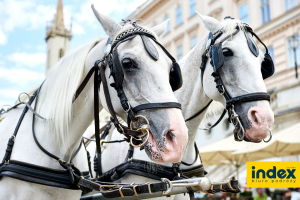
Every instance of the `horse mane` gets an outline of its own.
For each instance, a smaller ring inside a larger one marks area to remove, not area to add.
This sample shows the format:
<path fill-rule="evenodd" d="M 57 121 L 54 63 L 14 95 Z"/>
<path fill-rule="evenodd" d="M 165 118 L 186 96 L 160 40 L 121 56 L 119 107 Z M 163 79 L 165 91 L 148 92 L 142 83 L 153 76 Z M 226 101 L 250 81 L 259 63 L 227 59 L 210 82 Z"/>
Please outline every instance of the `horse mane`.
<path fill-rule="evenodd" d="M 241 31 L 245 31 L 244 24 L 240 20 L 236 19 L 227 19 L 221 22 L 223 26 L 223 33 L 224 37 L 228 35 L 231 35 L 231 37 L 227 40 L 232 40 L 232 33 L 235 31 L 237 25 L 239 27 Z M 224 107 L 220 102 L 214 101 L 213 101 L 208 108 L 202 121 L 201 120 L 201 125 L 205 127 L 205 128 L 209 128 L 210 127 L 206 127 L 207 122 L 209 118 L 221 115 L 224 109 Z M 203 43 L 206 44 L 206 43 L 207 42 Z"/>
<path fill-rule="evenodd" d="M 49 133 L 54 134 L 54 139 L 57 143 L 61 145 L 65 144 L 66 140 L 68 139 L 67 134 L 70 128 L 69 125 L 71 121 L 72 117 L 72 107 L 73 109 L 72 99 L 79 85 L 82 81 L 84 77 L 85 64 L 86 58 L 91 49 L 100 41 L 98 40 L 82 46 L 76 50 L 67 54 L 58 61 L 49 72 L 43 85 L 39 97 L 39 105 L 38 103 L 37 111 L 43 115 L 47 120 L 47 129 Z"/>
<path fill-rule="evenodd" d="M 224 28 L 223 32 L 224 36 L 231 35 L 231 38 L 230 36 L 229 40 L 232 40 L 232 33 L 235 31 L 237 25 L 241 31 L 244 31 L 245 30 L 243 22 L 238 19 L 225 19 L 225 20 L 221 22 Z"/>

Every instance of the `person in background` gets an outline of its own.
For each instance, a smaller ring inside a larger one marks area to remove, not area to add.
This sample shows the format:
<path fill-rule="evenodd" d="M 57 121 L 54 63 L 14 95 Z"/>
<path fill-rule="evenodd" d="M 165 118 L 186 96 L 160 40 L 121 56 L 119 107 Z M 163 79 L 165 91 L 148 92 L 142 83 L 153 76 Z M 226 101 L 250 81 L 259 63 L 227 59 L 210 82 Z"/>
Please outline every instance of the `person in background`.
<path fill-rule="evenodd" d="M 296 189 L 292 190 L 291 195 L 291 200 L 300 200 L 300 188 L 294 188 Z"/>
<path fill-rule="evenodd" d="M 267 189 L 266 187 L 265 191 L 268 197 L 267 196 L 267 200 L 272 200 L 271 196 L 271 192 L 268 187 Z"/>
<path fill-rule="evenodd" d="M 258 194 L 258 195 L 254 197 L 254 200 L 267 200 L 268 196 L 268 195 L 263 193 L 263 189 L 261 188 L 257 188 L 256 190 Z"/>
<path fill-rule="evenodd" d="M 287 192 L 284 194 L 284 198 L 285 196 L 287 200 L 290 200 L 291 198 L 291 193 L 293 189 L 292 188 L 288 188 Z"/>

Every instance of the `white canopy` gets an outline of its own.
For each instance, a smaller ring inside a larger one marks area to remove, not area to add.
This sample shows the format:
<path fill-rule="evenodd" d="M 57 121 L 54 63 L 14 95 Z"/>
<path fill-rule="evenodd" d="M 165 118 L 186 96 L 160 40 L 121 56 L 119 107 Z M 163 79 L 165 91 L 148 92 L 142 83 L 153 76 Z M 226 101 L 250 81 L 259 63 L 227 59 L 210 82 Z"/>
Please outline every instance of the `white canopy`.
<path fill-rule="evenodd" d="M 239 149 L 232 153 L 232 156 L 234 156 L 235 160 L 245 161 L 251 161 L 264 159 L 272 157 L 286 156 L 291 155 L 296 155 L 300 154 L 300 123 L 298 123 L 294 125 L 282 130 L 275 134 L 274 135 L 272 139 L 269 143 L 263 143 L 263 142 L 256 145 L 253 145 L 251 148 Z"/>

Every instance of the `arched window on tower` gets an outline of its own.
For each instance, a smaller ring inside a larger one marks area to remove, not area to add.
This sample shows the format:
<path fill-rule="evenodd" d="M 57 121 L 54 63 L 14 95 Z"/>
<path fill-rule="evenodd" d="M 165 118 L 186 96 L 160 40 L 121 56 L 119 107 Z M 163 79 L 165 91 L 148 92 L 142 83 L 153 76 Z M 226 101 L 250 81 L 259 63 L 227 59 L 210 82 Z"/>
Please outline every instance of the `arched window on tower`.
<path fill-rule="evenodd" d="M 64 55 L 64 50 L 62 49 L 60 49 L 59 54 L 59 58 L 62 58 Z"/>

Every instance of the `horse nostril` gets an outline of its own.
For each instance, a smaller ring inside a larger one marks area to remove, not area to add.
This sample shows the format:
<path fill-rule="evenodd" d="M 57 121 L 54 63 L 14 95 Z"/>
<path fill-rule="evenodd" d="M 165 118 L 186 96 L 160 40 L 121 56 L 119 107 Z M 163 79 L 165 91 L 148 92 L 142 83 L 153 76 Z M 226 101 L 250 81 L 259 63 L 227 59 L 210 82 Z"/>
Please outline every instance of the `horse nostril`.
<path fill-rule="evenodd" d="M 171 140 L 171 141 L 175 138 L 175 134 L 170 130 L 169 130 L 166 135 L 167 140 Z"/>
<path fill-rule="evenodd" d="M 251 117 L 253 121 L 257 124 L 258 124 L 258 120 L 256 115 L 256 111 L 252 110 L 254 111 L 251 111 Z"/>

